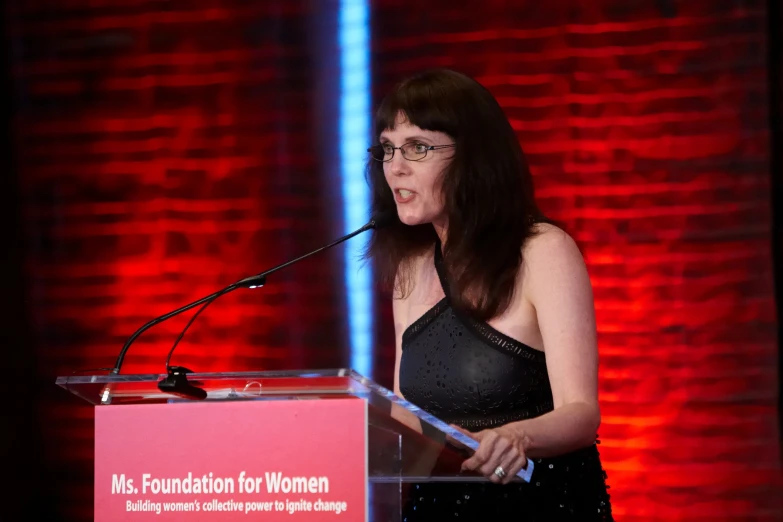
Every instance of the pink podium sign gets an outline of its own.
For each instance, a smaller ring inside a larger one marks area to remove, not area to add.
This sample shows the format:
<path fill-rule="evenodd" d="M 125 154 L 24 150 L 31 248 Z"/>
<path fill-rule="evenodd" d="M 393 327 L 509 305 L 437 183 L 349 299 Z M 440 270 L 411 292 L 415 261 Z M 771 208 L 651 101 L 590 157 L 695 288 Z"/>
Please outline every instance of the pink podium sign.
<path fill-rule="evenodd" d="M 254 520 L 298 522 L 334 520 L 345 521 L 365 521 L 367 517 L 367 453 L 366 402 L 360 399 L 328 399 L 299 401 L 249 401 L 100 406 L 95 411 L 95 521 L 215 521 Z"/>

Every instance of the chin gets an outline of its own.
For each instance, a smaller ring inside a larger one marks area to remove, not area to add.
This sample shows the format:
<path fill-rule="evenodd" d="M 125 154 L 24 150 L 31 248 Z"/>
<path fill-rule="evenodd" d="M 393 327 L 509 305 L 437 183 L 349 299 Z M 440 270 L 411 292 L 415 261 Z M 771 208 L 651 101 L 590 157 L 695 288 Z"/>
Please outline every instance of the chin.
<path fill-rule="evenodd" d="M 411 226 L 419 225 L 423 224 L 430 223 L 430 221 L 420 216 L 412 214 L 406 213 L 399 213 L 398 211 L 398 216 L 401 222 L 406 225 Z"/>

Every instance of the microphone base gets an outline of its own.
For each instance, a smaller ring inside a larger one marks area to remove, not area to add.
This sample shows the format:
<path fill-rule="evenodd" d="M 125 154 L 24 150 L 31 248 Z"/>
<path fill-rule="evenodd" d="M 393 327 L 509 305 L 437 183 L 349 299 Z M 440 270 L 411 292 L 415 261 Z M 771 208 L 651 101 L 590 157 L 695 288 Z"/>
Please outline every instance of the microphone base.
<path fill-rule="evenodd" d="M 184 367 L 176 366 L 168 368 L 168 372 L 166 377 L 158 382 L 158 389 L 166 393 L 172 394 L 186 399 L 197 400 L 204 400 L 208 397 L 206 391 L 191 384 L 187 378 L 187 373 L 193 373 L 193 371 Z"/>

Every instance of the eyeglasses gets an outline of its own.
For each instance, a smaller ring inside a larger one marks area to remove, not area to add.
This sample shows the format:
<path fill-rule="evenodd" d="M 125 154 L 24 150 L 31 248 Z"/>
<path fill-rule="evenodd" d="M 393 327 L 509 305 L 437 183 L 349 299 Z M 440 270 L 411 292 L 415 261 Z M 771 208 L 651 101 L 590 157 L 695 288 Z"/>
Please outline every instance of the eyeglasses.
<path fill-rule="evenodd" d="M 392 160 L 396 149 L 400 150 L 404 159 L 411 161 L 422 161 L 427 155 L 428 151 L 454 147 L 454 144 L 429 146 L 419 142 L 411 142 L 395 147 L 389 143 L 385 143 L 373 146 L 366 150 L 371 154 L 373 160 L 384 162 L 388 162 Z"/>

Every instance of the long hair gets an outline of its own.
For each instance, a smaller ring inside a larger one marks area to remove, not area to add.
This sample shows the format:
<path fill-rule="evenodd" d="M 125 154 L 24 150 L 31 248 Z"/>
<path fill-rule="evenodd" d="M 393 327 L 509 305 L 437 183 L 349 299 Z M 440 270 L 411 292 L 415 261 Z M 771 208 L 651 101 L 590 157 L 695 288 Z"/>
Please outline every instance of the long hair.
<path fill-rule="evenodd" d="M 503 111 L 491 93 L 473 79 L 452 70 L 427 71 L 402 81 L 381 103 L 375 117 L 375 142 L 385 129 L 393 130 L 399 114 L 412 124 L 426 130 L 443 132 L 453 138 L 456 145 L 452 161 L 442 175 L 441 187 L 447 222 L 447 240 L 443 248 L 443 259 L 448 278 L 452 305 L 480 320 L 487 320 L 504 312 L 512 301 L 518 271 L 522 265 L 522 246 L 535 232 L 535 223 L 552 221 L 542 215 L 535 201 L 532 178 L 517 137 Z M 367 257 L 372 258 L 383 283 L 399 295 L 407 295 L 412 288 L 412 260 L 435 246 L 438 239 L 432 224 L 408 226 L 398 220 L 394 195 L 385 180 L 382 163 L 369 158 L 366 176 L 372 190 L 372 213 L 389 213 L 396 216 L 391 225 L 373 232 L 367 248 Z"/>

